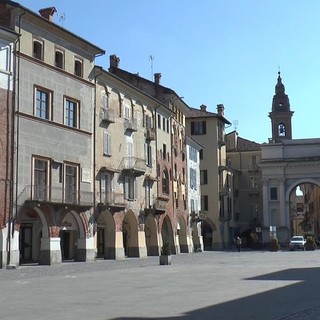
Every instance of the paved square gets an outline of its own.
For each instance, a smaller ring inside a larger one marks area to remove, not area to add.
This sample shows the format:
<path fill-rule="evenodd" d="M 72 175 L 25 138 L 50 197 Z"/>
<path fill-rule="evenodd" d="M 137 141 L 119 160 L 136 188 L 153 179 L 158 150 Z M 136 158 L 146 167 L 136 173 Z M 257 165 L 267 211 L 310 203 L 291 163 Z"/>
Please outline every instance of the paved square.
<path fill-rule="evenodd" d="M 159 266 L 159 257 L 150 257 L 143 259 L 131 258 L 119 261 L 107 260 L 100 260 L 90 263 L 66 263 L 55 266 L 24 266 L 14 270 L 0 270 L 0 295 L 1 319 L 24 319 L 73 320 L 90 319 L 95 320 L 118 319 L 239 319 L 247 319 L 301 320 L 320 319 L 320 268 L 320 251 L 278 252 L 256 251 L 239 252 L 207 252 L 172 256 L 172 266 Z"/>

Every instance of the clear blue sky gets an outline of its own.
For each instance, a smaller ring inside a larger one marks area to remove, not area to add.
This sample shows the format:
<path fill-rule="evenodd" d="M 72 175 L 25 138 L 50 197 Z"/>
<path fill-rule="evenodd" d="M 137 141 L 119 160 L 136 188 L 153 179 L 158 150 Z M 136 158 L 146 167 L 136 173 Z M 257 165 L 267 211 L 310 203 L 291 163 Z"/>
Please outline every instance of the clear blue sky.
<path fill-rule="evenodd" d="M 293 113 L 293 139 L 320 137 L 320 39 L 320 0 L 269 0 L 265 1 L 249 0 L 163 0 L 159 1 L 145 0 L 94 0 L 90 1 L 68 0 L 20 0 L 21 4 L 36 12 L 43 7 L 55 6 L 59 14 L 55 16 L 55 23 L 62 25 L 59 16 L 64 13 L 63 27 L 106 50 L 106 55 L 97 59 L 97 63 L 107 69 L 109 65 L 109 54 L 116 54 L 120 59 L 121 68 L 151 80 L 151 61 L 149 57 L 153 55 L 153 71 L 162 73 L 161 84 L 174 90 L 189 106 L 198 108 L 202 104 L 207 105 L 209 111 L 216 112 L 217 104 L 223 103 L 225 107 L 225 116 L 231 123 L 238 122 L 237 131 L 241 137 L 261 143 L 266 142 L 271 135 L 271 126 L 269 116 L 279 67 Z M 235 126 L 231 126 L 227 132 L 232 131 Z"/>

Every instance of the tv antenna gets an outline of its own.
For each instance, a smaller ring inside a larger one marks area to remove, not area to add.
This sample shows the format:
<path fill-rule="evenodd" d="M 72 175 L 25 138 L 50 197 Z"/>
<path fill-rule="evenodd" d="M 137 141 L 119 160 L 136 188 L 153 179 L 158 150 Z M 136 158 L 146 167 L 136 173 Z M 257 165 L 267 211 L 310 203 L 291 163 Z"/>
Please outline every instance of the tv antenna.
<path fill-rule="evenodd" d="M 150 62 L 151 66 L 151 81 L 153 81 L 153 62 L 155 57 L 153 56 L 155 55 L 150 54 L 149 57 Z"/>
<path fill-rule="evenodd" d="M 58 14 L 59 18 L 59 21 L 61 25 L 62 28 L 65 20 L 65 13 L 63 12 Z"/>
<path fill-rule="evenodd" d="M 238 125 L 238 120 L 234 120 L 233 123 L 234 129 L 236 132 Z"/>

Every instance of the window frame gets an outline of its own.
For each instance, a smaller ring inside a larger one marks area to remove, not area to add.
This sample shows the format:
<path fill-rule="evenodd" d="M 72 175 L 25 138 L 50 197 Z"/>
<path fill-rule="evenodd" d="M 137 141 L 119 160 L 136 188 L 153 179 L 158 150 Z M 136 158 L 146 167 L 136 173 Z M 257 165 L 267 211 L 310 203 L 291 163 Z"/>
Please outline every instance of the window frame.
<path fill-rule="evenodd" d="M 106 131 L 104 131 L 103 134 L 103 155 L 106 156 L 110 157 L 112 154 L 112 137 L 110 133 Z"/>
<path fill-rule="evenodd" d="M 35 85 L 34 88 L 34 116 L 40 119 L 47 120 L 51 120 L 52 122 L 52 115 L 53 95 L 53 91 L 37 85 Z M 43 93 L 41 94 L 45 93 L 47 95 L 46 104 L 45 117 L 41 116 L 42 111 L 42 108 L 38 108 L 38 102 L 39 100 L 41 104 L 43 100 L 41 99 L 40 101 L 38 98 L 38 92 Z M 40 114 L 38 116 L 38 110 L 40 110 Z"/>
<path fill-rule="evenodd" d="M 77 203 L 79 198 L 78 195 L 80 179 L 79 178 L 80 167 L 79 164 L 78 164 L 66 162 L 64 164 L 64 179 L 63 183 L 64 195 L 64 200 L 68 203 Z M 75 170 L 73 175 L 74 181 L 74 188 L 72 188 L 73 194 L 72 198 L 68 192 L 68 190 L 72 190 L 69 187 L 67 191 L 67 177 L 71 177 L 71 175 L 68 175 L 68 168 L 71 168 Z"/>
<path fill-rule="evenodd" d="M 32 44 L 32 56 L 33 58 L 38 60 L 43 61 L 44 57 L 44 40 L 42 39 L 37 38 L 33 37 Z M 40 50 L 35 50 L 35 45 L 39 45 L 40 46 Z M 36 52 L 36 51 L 40 51 L 41 52 Z"/>
<path fill-rule="evenodd" d="M 80 57 L 75 57 L 74 60 L 74 75 L 82 78 L 83 76 L 83 59 L 79 58 Z"/>
<path fill-rule="evenodd" d="M 70 128 L 80 129 L 80 101 L 67 96 L 64 96 L 64 125 Z M 73 118 L 73 125 L 70 125 L 67 120 L 68 119 L 70 119 L 70 117 L 67 118 L 67 105 L 72 103 L 73 104 L 75 108 L 73 112 L 75 115 Z"/>
<path fill-rule="evenodd" d="M 50 177 L 50 159 L 42 157 L 37 156 L 33 156 L 32 159 L 32 199 L 37 200 L 48 200 L 50 192 L 50 186 L 51 182 Z M 38 176 L 36 172 L 40 172 L 40 170 L 36 170 L 36 161 L 43 162 L 45 166 L 45 172 L 44 170 L 45 176 L 45 185 L 38 184 L 36 180 L 38 180 L 36 176 Z M 38 186 L 40 188 L 42 188 L 46 189 L 41 191 L 44 192 L 42 198 L 39 194 L 40 190 L 38 190 Z"/>
<path fill-rule="evenodd" d="M 55 66 L 56 67 L 63 70 L 65 69 L 65 54 L 64 50 L 63 50 L 59 48 L 55 48 L 54 64 Z M 57 61 L 57 54 L 61 54 L 61 64 L 60 66 L 58 62 Z"/>

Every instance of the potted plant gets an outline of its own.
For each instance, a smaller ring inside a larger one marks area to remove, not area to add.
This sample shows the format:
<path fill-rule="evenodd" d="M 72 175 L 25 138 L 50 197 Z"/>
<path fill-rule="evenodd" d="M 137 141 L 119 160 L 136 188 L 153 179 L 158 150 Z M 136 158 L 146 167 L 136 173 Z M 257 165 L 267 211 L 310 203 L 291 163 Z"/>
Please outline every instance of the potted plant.
<path fill-rule="evenodd" d="M 280 246 L 277 238 L 271 238 L 270 245 L 270 251 L 275 252 L 279 250 L 280 248 Z"/>
<path fill-rule="evenodd" d="M 305 245 L 305 250 L 310 251 L 311 251 L 315 250 L 316 246 L 316 244 L 313 236 L 307 236 L 306 242 Z"/>
<path fill-rule="evenodd" d="M 161 250 L 160 261 L 160 265 L 171 265 L 171 257 L 170 246 L 168 242 L 165 242 L 162 247 Z"/>

